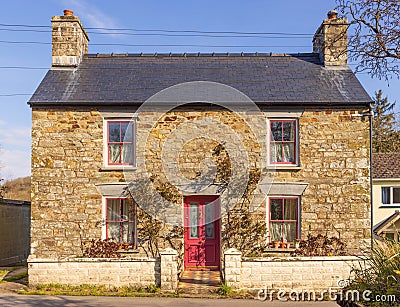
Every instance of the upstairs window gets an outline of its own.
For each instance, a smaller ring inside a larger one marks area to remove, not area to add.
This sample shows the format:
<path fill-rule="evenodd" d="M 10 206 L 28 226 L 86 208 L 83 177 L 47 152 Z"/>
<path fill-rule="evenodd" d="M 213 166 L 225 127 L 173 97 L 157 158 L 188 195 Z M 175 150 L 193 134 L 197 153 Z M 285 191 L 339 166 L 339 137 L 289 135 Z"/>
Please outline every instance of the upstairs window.
<path fill-rule="evenodd" d="M 110 199 L 106 199 L 106 217 L 105 221 L 106 231 L 106 239 L 110 239 L 120 244 L 127 243 L 131 245 L 136 246 L 136 230 L 137 226 L 136 221 L 136 207 L 135 203 L 131 200 L 123 198 L 118 198 L 114 199 L 108 198 Z"/>
<path fill-rule="evenodd" d="M 270 120 L 270 164 L 282 164 L 297 165 L 297 121 L 290 119 L 288 120 Z"/>
<path fill-rule="evenodd" d="M 134 139 L 135 137 L 135 123 L 132 121 L 107 121 L 107 143 L 108 161 L 108 165 L 123 165 L 132 166 L 134 165 L 135 157 Z"/>
<path fill-rule="evenodd" d="M 381 198 L 382 204 L 393 205 L 400 205 L 400 187 L 382 187 L 381 190 Z"/>

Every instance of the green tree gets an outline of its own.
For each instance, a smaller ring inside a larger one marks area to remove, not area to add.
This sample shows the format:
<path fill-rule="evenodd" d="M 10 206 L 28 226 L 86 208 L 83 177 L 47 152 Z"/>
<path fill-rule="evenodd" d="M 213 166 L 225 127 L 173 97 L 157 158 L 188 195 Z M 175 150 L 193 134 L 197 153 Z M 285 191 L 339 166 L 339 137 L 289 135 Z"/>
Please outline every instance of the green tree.
<path fill-rule="evenodd" d="M 389 103 L 387 96 L 383 98 L 382 90 L 377 91 L 379 92 L 375 92 L 375 98 L 372 107 L 374 115 L 373 119 L 372 130 L 372 143 L 374 152 L 396 152 L 400 151 L 400 133 L 397 129 L 397 125 L 394 114 L 394 109 L 395 103 Z"/>

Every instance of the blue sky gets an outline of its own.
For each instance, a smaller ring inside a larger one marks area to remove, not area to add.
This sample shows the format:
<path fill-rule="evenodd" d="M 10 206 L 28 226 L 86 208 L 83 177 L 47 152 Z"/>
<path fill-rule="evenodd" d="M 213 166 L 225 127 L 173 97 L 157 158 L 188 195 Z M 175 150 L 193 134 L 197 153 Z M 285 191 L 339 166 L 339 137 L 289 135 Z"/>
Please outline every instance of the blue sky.
<path fill-rule="evenodd" d="M 262 52 L 285 53 L 310 52 L 312 48 L 312 35 L 318 27 L 329 10 L 335 7 L 335 0 L 308 0 L 302 1 L 294 0 L 278 1 L 254 0 L 250 1 L 236 0 L 205 0 L 201 1 L 183 0 L 146 1 L 72 0 L 42 0 L 38 1 L 26 0 L 3 1 L 0 16 L 0 61 L 0 164 L 0 177 L 8 179 L 30 175 L 30 129 L 31 125 L 30 108 L 26 103 L 44 76 L 51 63 L 51 44 L 26 44 L 4 43 L 4 41 L 22 42 L 31 41 L 46 43 L 51 43 L 51 34 L 47 28 L 29 28 L 3 25 L 50 25 L 50 20 L 53 15 L 62 15 L 64 9 L 72 9 L 79 18 L 85 27 L 108 28 L 125 28 L 141 30 L 157 29 L 174 30 L 226 31 L 253 32 L 278 32 L 311 34 L 300 38 L 278 38 L 194 37 L 127 35 L 110 34 L 101 30 L 91 30 L 90 36 L 89 53 L 184 52 Z M 400 79 L 393 79 L 388 82 L 372 79 L 365 73 L 357 75 L 371 96 L 381 88 L 391 101 L 400 101 Z M 93 45 L 102 43 L 125 44 L 161 44 L 266 46 L 264 47 L 164 47 L 100 46 Z M 27 67 L 32 69 L 4 68 L 9 67 Z M 22 30 L 38 30 L 43 32 L 15 31 Z M 150 33 L 138 31 L 131 33 L 141 34 Z M 29 94 L 14 96 L 3 95 Z"/>

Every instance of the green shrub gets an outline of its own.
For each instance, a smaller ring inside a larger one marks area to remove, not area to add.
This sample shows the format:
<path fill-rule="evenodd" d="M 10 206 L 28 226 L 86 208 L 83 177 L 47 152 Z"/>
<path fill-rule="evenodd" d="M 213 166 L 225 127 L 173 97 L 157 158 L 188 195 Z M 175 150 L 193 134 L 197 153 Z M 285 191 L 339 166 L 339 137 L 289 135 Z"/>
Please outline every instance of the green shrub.
<path fill-rule="evenodd" d="M 233 289 L 228 285 L 226 283 L 222 283 L 218 289 L 216 291 L 217 294 L 221 296 L 228 296 L 234 293 Z"/>
<path fill-rule="evenodd" d="M 361 293 L 364 291 L 369 291 L 373 292 L 369 295 L 370 301 L 360 301 L 365 306 L 399 306 L 400 298 L 400 244 L 396 242 L 388 240 L 383 241 L 375 241 L 372 249 L 365 253 L 365 261 L 360 261 L 358 265 L 351 269 L 355 277 L 350 280 L 349 286 L 343 290 L 358 290 L 362 299 Z M 379 297 L 391 295 L 395 295 L 397 301 L 391 302 L 379 302 L 374 300 L 379 294 Z"/>

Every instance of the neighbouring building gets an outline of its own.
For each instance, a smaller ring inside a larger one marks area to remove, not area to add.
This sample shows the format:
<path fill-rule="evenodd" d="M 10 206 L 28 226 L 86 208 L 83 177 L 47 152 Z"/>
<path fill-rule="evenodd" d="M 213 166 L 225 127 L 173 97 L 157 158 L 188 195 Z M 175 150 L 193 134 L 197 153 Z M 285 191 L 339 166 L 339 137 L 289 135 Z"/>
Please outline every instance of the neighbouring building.
<path fill-rule="evenodd" d="M 285 54 L 256 53 L 164 54 L 88 54 L 88 36 L 78 18 L 67 11 L 66 16 L 55 16 L 52 20 L 52 66 L 28 103 L 32 109 L 32 209 L 30 277 L 31 284 L 55 282 L 72 283 L 146 284 L 155 279 L 172 283 L 167 287 L 174 288 L 176 276 L 164 277 L 171 261 L 183 264 L 173 266 L 172 276 L 182 269 L 221 269 L 222 256 L 227 249 L 256 234 L 250 228 L 247 234 L 237 238 L 237 232 L 228 232 L 234 227 L 245 228 L 248 219 L 241 224 L 240 211 L 243 205 L 267 232 L 257 239 L 266 245 L 274 241 L 281 242 L 286 247 L 309 234 L 326 234 L 339 237 L 347 243 L 349 253 L 357 252 L 361 246 L 369 243 L 371 234 L 370 187 L 370 98 L 347 64 L 347 21 L 334 14 L 325 20 L 315 34 L 313 53 Z M 111 268 L 100 273 L 102 264 L 94 261 L 81 266 L 85 241 L 108 238 L 127 245 L 128 253 L 136 257 L 149 256 L 148 260 L 132 264 L 126 259 L 109 260 L 109 266 L 125 272 L 117 275 Z M 71 267 L 76 274 L 67 281 L 63 277 Z M 89 273 L 85 267 L 90 269 L 90 264 L 98 270 Z M 163 249 L 160 262 L 158 249 Z"/>
<path fill-rule="evenodd" d="M 12 265 L 25 263 L 30 253 L 30 202 L 17 200 L 4 199 L 0 199 L 0 266 Z"/>
<path fill-rule="evenodd" d="M 373 229 L 374 233 L 380 236 L 399 241 L 399 237 L 398 233 L 400 229 L 400 222 L 398 221 L 400 217 L 399 208 L 400 210 L 400 153 L 374 153 L 372 159 L 372 164 L 373 168 L 372 173 L 373 205 Z"/>

